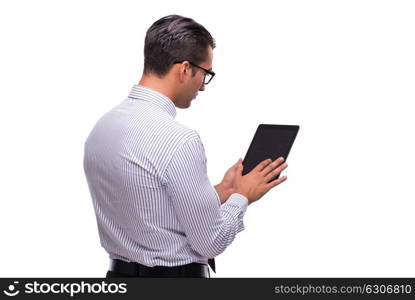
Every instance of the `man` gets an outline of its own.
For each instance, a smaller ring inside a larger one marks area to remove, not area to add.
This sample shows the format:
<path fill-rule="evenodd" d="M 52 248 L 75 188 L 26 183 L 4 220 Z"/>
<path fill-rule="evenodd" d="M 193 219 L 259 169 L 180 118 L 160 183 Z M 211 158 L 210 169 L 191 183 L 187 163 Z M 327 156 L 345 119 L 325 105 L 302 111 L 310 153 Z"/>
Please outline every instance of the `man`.
<path fill-rule="evenodd" d="M 99 120 L 90 134 L 85 144 L 84 168 L 96 215 L 101 245 L 109 253 L 111 265 L 106 277 L 210 277 L 208 264 L 214 269 L 214 257 L 222 253 L 234 239 L 236 234 L 244 229 L 243 217 L 248 205 L 260 198 L 272 188 L 287 179 L 283 176 L 273 182 L 267 183 L 288 166 L 281 159 L 264 161 L 248 174 L 242 176 L 242 164 L 241 159 L 227 171 L 221 183 L 213 187 L 210 183 L 206 173 L 206 160 L 203 145 L 197 133 L 175 121 L 176 108 L 188 108 L 199 91 L 203 91 L 214 75 L 212 68 L 213 50 L 216 44 L 209 32 L 201 25 L 191 19 L 172 14 L 157 21 L 147 31 L 144 50 L 145 61 L 143 75 L 138 85 L 134 85 L 128 97 Z"/>

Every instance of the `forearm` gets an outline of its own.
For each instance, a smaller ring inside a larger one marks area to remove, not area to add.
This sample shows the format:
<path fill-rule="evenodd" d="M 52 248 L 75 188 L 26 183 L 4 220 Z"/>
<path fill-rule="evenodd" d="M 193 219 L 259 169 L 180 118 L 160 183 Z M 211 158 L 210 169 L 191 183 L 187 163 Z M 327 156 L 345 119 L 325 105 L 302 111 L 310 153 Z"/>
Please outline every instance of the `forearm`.
<path fill-rule="evenodd" d="M 243 224 L 243 216 L 247 208 L 248 200 L 242 195 L 235 194 L 231 196 L 232 192 L 226 184 L 221 183 L 213 187 L 208 178 L 206 172 L 206 160 L 204 157 L 202 144 L 198 139 L 191 140 L 184 144 L 171 160 L 169 165 L 164 175 L 167 183 L 166 188 L 171 200 L 172 205 L 178 219 L 182 227 L 189 244 L 196 252 L 205 257 L 213 257 L 224 251 L 227 246 L 232 242 L 236 234 L 244 229 Z"/>
<path fill-rule="evenodd" d="M 182 225 L 188 241 L 193 250 L 205 257 L 211 258 L 216 256 L 223 252 L 231 243 L 234 239 L 237 233 L 244 229 L 243 222 L 243 217 L 248 205 L 247 199 L 242 195 L 235 193 L 229 196 L 223 204 L 217 202 L 217 195 L 211 185 L 206 180 L 204 185 L 200 182 L 193 185 L 198 189 L 189 190 L 184 187 L 182 182 L 177 182 L 173 186 L 169 186 L 169 191 L 174 209 L 177 211 L 177 217 Z M 222 197 L 228 193 L 226 192 L 222 193 Z M 220 192 L 222 185 L 218 185 Z"/>

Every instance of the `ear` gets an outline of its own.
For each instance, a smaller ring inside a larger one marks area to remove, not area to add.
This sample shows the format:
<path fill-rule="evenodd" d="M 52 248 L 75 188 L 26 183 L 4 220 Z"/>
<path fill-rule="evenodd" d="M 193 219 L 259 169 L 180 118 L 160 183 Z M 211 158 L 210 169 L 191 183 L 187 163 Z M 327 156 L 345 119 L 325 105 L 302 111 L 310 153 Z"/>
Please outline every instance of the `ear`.
<path fill-rule="evenodd" d="M 182 83 L 186 81 L 190 74 L 191 77 L 191 71 L 192 73 L 191 67 L 188 61 L 184 61 L 180 64 L 178 64 L 179 80 Z"/>

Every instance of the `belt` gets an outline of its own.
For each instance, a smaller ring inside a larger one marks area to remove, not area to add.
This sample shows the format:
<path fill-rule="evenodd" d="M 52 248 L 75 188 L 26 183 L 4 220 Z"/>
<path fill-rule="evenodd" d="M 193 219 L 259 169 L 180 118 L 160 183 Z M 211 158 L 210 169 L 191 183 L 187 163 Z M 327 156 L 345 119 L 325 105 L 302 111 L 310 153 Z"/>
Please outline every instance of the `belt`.
<path fill-rule="evenodd" d="M 128 277 L 195 277 L 210 278 L 209 267 L 205 264 L 193 263 L 185 265 L 172 267 L 160 266 L 150 267 L 134 262 L 126 262 L 121 260 L 115 259 L 111 259 L 110 264 L 110 271 Z"/>

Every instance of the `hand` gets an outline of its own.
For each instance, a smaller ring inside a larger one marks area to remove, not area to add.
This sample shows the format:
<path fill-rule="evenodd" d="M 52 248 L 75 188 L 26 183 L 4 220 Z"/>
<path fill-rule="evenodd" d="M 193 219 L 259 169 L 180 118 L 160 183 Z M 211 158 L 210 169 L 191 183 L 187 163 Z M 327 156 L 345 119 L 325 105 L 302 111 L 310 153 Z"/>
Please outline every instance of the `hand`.
<path fill-rule="evenodd" d="M 237 163 L 235 163 L 232 167 L 228 169 L 223 178 L 222 182 L 215 186 L 215 188 L 219 196 L 221 204 L 223 204 L 230 196 L 230 195 L 234 193 L 234 180 L 236 176 L 236 173 L 239 165 L 242 165 L 242 159 L 239 159 Z"/>
<path fill-rule="evenodd" d="M 239 193 L 247 197 L 250 204 L 258 200 L 272 188 L 278 185 L 286 180 L 288 176 L 284 176 L 270 182 L 274 178 L 289 166 L 285 162 L 283 165 L 284 158 L 280 157 L 273 162 L 269 159 L 265 160 L 260 163 L 250 172 L 244 176 L 242 176 L 242 172 L 243 168 L 242 164 L 238 164 L 236 175 L 234 179 L 234 192 Z"/>

